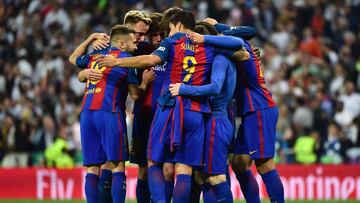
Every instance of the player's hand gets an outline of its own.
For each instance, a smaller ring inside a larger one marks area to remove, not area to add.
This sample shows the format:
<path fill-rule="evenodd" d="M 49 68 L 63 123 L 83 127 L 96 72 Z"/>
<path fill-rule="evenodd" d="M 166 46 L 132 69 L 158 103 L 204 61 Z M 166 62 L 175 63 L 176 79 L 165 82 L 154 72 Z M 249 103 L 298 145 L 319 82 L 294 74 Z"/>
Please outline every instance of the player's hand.
<path fill-rule="evenodd" d="M 169 90 L 172 96 L 175 97 L 173 96 L 178 96 L 179 94 L 181 83 L 177 83 L 173 84 L 170 84 L 169 86 Z"/>
<path fill-rule="evenodd" d="M 204 36 L 199 34 L 195 32 L 194 32 L 190 34 L 190 39 L 196 44 L 204 43 Z"/>
<path fill-rule="evenodd" d="M 153 70 L 149 70 L 147 69 L 145 70 L 144 71 L 142 77 L 142 81 L 143 81 L 147 84 L 154 80 L 156 78 L 156 74 Z"/>
<path fill-rule="evenodd" d="M 109 44 L 110 42 L 110 36 L 109 36 L 105 33 L 94 33 L 90 36 L 94 39 L 92 40 L 95 40 L 92 45 L 95 50 L 105 49 Z"/>
<path fill-rule="evenodd" d="M 115 56 L 109 55 L 104 55 L 96 59 L 96 60 L 98 63 L 100 67 L 112 67 L 117 66 L 117 58 L 113 57 Z"/>
<path fill-rule="evenodd" d="M 87 69 L 84 71 L 86 71 L 84 75 L 86 79 L 92 81 L 96 81 L 100 80 L 103 76 L 103 74 L 100 70 L 92 69 Z"/>
<path fill-rule="evenodd" d="M 243 48 L 236 52 L 235 53 L 233 57 L 236 57 L 234 58 L 238 61 L 245 61 L 250 59 L 250 55 L 244 47 Z"/>
<path fill-rule="evenodd" d="M 253 50 L 258 59 L 260 59 L 261 55 L 261 52 L 259 47 L 253 47 Z"/>
<path fill-rule="evenodd" d="M 208 23 L 212 25 L 214 25 L 218 23 L 217 20 L 216 20 L 212 18 L 206 18 L 201 21 Z"/>

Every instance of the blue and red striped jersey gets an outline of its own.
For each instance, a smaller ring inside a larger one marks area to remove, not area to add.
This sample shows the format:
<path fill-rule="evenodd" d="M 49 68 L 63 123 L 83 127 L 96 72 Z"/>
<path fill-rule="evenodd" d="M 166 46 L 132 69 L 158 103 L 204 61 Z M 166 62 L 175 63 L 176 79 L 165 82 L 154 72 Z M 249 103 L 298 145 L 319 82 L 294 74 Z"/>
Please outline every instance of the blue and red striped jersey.
<path fill-rule="evenodd" d="M 96 81 L 87 81 L 85 91 L 82 102 L 82 110 L 103 110 L 113 112 L 119 112 L 125 110 L 125 102 L 128 94 L 127 87 L 127 78 L 128 70 L 127 68 L 113 67 L 112 68 L 106 67 L 99 67 L 96 61 L 96 59 L 102 55 L 113 55 L 114 57 L 121 58 L 130 57 L 131 55 L 129 53 L 120 51 L 118 48 L 111 47 L 101 50 L 95 51 L 91 53 L 81 56 L 77 58 L 76 63 L 79 68 L 88 69 L 95 69 L 100 70 L 103 74 L 103 79 Z"/>
<path fill-rule="evenodd" d="M 238 115 L 243 115 L 249 112 L 253 112 L 261 109 L 270 108 L 276 106 L 276 104 L 272 97 L 271 93 L 266 86 L 265 79 L 261 68 L 260 61 L 254 53 L 253 49 L 249 42 L 244 40 L 246 49 L 250 55 L 250 59 L 245 61 L 238 62 L 236 63 L 237 69 L 237 80 L 235 92 L 234 96 L 235 96 L 238 111 Z"/>
<path fill-rule="evenodd" d="M 161 94 L 163 98 L 169 95 L 169 84 L 176 83 L 183 83 L 187 85 L 191 85 L 200 86 L 209 83 L 211 66 L 214 59 L 215 51 L 213 47 L 206 44 L 201 44 L 197 45 L 193 44 L 189 37 L 184 33 L 179 32 L 170 37 L 164 39 L 157 50 L 153 53 L 161 58 L 162 62 L 167 62 L 165 72 L 166 72 Z M 208 98 L 197 96 L 183 96 L 183 105 L 184 109 L 200 112 L 210 112 L 210 108 Z M 160 101 L 158 105 L 163 105 Z"/>
<path fill-rule="evenodd" d="M 150 68 L 156 73 L 156 77 L 153 81 L 149 83 L 142 97 L 134 102 L 133 114 L 147 113 L 155 113 L 157 105 L 157 99 L 159 98 L 163 84 L 166 72 L 165 73 L 166 67 L 166 63 L 162 65 L 157 65 Z M 130 69 L 128 76 L 128 83 L 133 84 L 137 84 L 137 85 L 141 84 L 142 76 L 144 69 Z M 151 54 L 155 49 L 155 48 L 146 42 L 143 42 L 138 45 L 138 48 L 136 54 L 141 55 Z"/>

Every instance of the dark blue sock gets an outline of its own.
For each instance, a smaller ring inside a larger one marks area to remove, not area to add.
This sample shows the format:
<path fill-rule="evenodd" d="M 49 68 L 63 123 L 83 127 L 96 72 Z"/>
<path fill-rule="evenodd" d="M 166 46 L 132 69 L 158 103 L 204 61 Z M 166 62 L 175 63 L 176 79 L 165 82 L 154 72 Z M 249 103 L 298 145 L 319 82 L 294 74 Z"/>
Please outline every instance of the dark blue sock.
<path fill-rule="evenodd" d="M 262 179 L 265 184 L 267 192 L 271 202 L 282 203 L 284 203 L 285 202 L 284 197 L 284 191 L 282 183 L 279 175 L 276 169 L 273 170 L 268 172 L 264 174 L 261 174 Z"/>
<path fill-rule="evenodd" d="M 87 173 L 86 175 L 85 186 L 85 191 L 86 199 L 88 203 L 98 203 L 99 198 L 98 189 L 98 185 L 99 177 L 96 175 L 91 173 Z"/>
<path fill-rule="evenodd" d="M 170 203 L 173 195 L 174 185 L 174 181 L 165 181 L 166 187 L 166 202 L 169 203 Z"/>
<path fill-rule="evenodd" d="M 190 201 L 191 182 L 191 176 L 189 175 L 184 174 L 180 174 L 176 176 L 178 177 L 177 178 L 173 194 L 173 203 L 186 203 Z"/>
<path fill-rule="evenodd" d="M 205 184 L 200 185 L 200 187 L 203 193 L 203 198 L 205 203 L 217 203 L 217 200 L 214 188 L 209 184 L 211 183 L 203 183 Z"/>
<path fill-rule="evenodd" d="M 143 180 L 139 179 L 137 181 L 136 192 L 137 202 L 140 203 L 149 203 L 150 201 L 150 196 L 149 185 L 147 180 Z"/>
<path fill-rule="evenodd" d="M 112 202 L 111 190 L 112 178 L 112 173 L 110 170 L 102 169 L 98 185 L 99 195 L 99 203 L 105 203 Z"/>
<path fill-rule="evenodd" d="M 113 201 L 115 203 L 123 203 L 125 202 L 126 192 L 126 177 L 124 172 L 114 172 L 112 176 L 112 191 L 111 189 Z"/>
<path fill-rule="evenodd" d="M 231 179 L 229 169 L 229 165 L 227 165 L 226 174 L 226 179 L 228 183 L 230 188 L 231 188 Z"/>
<path fill-rule="evenodd" d="M 232 203 L 233 201 L 233 199 L 231 191 L 228 183 L 227 182 L 223 182 L 219 184 L 213 186 L 217 200 L 218 203 Z"/>
<path fill-rule="evenodd" d="M 154 165 L 148 168 L 148 179 L 149 187 L 151 195 L 152 200 L 156 203 L 165 203 L 166 201 L 166 190 L 165 181 L 162 169 L 161 167 L 157 165 Z"/>
<path fill-rule="evenodd" d="M 199 203 L 200 201 L 201 189 L 200 187 L 196 182 L 194 178 L 195 176 L 195 174 L 193 173 L 191 182 L 191 186 L 190 201 L 192 203 Z"/>
<path fill-rule="evenodd" d="M 250 170 L 249 170 L 238 173 L 236 173 L 237 180 L 238 180 L 241 187 L 242 192 L 246 200 L 246 202 L 251 203 L 260 203 L 259 190 L 258 184 L 255 178 Z"/>

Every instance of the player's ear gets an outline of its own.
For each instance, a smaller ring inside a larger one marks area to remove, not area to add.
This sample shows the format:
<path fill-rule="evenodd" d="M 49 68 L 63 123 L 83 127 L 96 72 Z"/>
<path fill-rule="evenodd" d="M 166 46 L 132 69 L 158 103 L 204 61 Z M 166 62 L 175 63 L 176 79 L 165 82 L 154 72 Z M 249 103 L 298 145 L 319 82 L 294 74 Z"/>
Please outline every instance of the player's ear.
<path fill-rule="evenodd" d="M 126 46 L 125 42 L 123 40 L 119 40 L 119 42 L 118 42 L 121 49 L 124 49 Z"/>

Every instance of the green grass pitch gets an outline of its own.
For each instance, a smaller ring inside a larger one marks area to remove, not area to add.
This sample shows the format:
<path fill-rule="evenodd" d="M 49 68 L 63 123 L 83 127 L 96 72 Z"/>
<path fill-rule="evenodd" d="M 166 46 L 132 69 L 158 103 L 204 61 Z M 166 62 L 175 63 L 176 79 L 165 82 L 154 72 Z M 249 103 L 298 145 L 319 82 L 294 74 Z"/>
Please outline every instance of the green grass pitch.
<path fill-rule="evenodd" d="M 79 200 L 63 201 L 59 201 L 45 200 L 39 201 L 41 200 L 0 200 L 0 203 L 87 203 L 84 201 Z M 354 201 L 356 200 L 350 201 L 351 200 L 343 201 L 339 201 L 331 200 L 327 201 L 323 200 L 325 201 L 285 201 L 288 203 L 298 203 L 302 202 L 309 203 L 347 203 L 359 203 L 359 201 Z M 132 200 L 133 201 L 129 200 L 125 202 L 128 203 L 136 203 L 136 201 Z M 245 201 L 234 201 L 234 203 L 245 203 Z M 269 202 L 267 201 L 262 201 L 265 202 Z"/>

